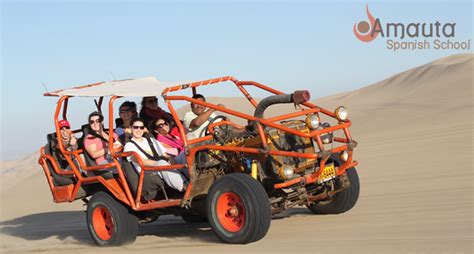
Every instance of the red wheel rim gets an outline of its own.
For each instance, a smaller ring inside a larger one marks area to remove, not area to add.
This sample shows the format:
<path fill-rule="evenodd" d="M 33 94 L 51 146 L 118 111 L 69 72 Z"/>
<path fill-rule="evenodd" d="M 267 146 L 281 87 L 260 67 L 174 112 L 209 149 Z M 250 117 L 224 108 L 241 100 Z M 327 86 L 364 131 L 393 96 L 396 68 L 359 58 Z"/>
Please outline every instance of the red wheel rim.
<path fill-rule="evenodd" d="M 245 224 L 246 219 L 245 218 L 245 207 L 242 201 L 238 195 L 232 192 L 225 192 L 220 195 L 217 201 L 217 216 L 220 224 L 228 231 L 233 232 L 237 232 L 241 230 Z"/>
<path fill-rule="evenodd" d="M 108 209 L 102 206 L 97 206 L 94 210 L 92 216 L 92 222 L 94 230 L 100 239 L 105 241 L 109 240 L 112 236 L 114 231 L 114 222 L 112 218 Z"/>

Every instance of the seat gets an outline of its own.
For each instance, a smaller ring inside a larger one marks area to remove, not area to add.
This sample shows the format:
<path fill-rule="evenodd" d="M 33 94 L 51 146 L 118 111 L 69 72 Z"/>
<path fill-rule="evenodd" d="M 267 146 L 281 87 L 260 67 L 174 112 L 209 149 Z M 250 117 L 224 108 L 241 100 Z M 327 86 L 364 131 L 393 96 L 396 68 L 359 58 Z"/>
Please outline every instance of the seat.
<path fill-rule="evenodd" d="M 138 185 L 139 179 L 139 175 L 135 169 L 134 165 L 130 162 L 129 162 L 127 158 L 123 158 L 121 165 L 132 193 L 135 197 L 137 194 Z M 143 180 L 142 190 L 146 190 L 149 185 L 150 185 L 150 178 L 145 176 Z M 162 191 L 165 198 L 166 199 L 168 199 L 167 194 L 165 189 L 165 185 L 162 179 L 160 177 L 160 180 L 159 185 Z M 143 193 L 142 191 L 142 195 L 143 197 Z"/>
<path fill-rule="evenodd" d="M 86 125 L 82 125 L 81 128 L 83 135 L 79 140 L 81 142 L 78 142 L 83 150 L 84 150 L 84 158 L 86 166 L 91 167 L 91 166 L 95 166 L 97 165 L 95 161 L 89 154 L 86 150 L 85 147 L 85 140 L 89 132 L 88 124 L 84 124 Z"/>
<path fill-rule="evenodd" d="M 122 126 L 123 124 L 123 120 L 120 118 L 116 118 L 115 121 L 115 126 Z"/>
<path fill-rule="evenodd" d="M 45 171 L 51 173 L 46 177 L 51 179 L 53 185 L 52 189 L 53 197 L 56 202 L 64 202 L 68 201 L 73 192 L 74 186 L 77 182 L 74 174 L 70 175 L 61 175 L 56 172 L 54 168 L 53 164 L 57 165 L 60 170 L 65 170 L 66 164 L 60 166 L 58 155 L 54 152 L 54 145 L 57 144 L 56 133 L 51 133 L 47 135 L 47 143 L 44 147 L 44 154 L 49 154 L 52 158 L 52 160 L 48 159 L 45 159 L 47 168 Z M 80 186 L 76 195 L 74 199 L 79 199 L 88 196 L 86 189 Z"/>
<path fill-rule="evenodd" d="M 57 167 L 63 169 L 59 163 L 59 158 L 58 158 L 56 153 L 53 153 L 53 146 L 58 143 L 57 142 L 56 133 L 51 133 L 47 135 L 47 143 L 44 148 L 44 150 L 45 154 L 49 154 L 53 157 L 55 161 L 46 160 L 48 168 L 50 172 L 53 179 L 54 186 L 64 186 L 72 184 L 74 184 L 73 177 L 74 176 L 69 177 L 61 175 L 60 175 L 55 171 L 52 163 L 55 163 L 59 166 Z"/>
<path fill-rule="evenodd" d="M 122 145 L 126 145 L 124 144 L 129 141 L 130 137 L 130 136 L 125 134 L 125 130 L 122 131 L 124 131 L 120 136 L 118 132 L 117 135 L 119 135 L 119 141 L 120 141 Z M 115 122 L 116 129 L 113 130 L 115 131 L 119 128 L 123 128 L 123 124 L 124 124 L 122 119 L 121 118 L 117 118 L 116 117 Z"/>

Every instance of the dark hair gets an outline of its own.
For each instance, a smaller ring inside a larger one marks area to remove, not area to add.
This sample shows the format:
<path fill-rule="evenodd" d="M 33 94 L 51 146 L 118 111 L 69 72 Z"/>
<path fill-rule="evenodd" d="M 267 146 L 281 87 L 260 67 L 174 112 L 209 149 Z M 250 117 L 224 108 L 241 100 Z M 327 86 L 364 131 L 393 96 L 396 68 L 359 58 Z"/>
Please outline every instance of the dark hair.
<path fill-rule="evenodd" d="M 130 127 L 131 125 L 132 127 L 135 122 L 139 122 L 143 123 L 144 126 L 147 127 L 143 119 L 142 119 L 138 117 L 134 118 L 133 118 L 130 123 Z M 143 137 L 147 137 L 146 138 L 150 137 L 150 131 L 146 132 L 144 132 Z"/>
<path fill-rule="evenodd" d="M 90 113 L 88 117 L 87 129 L 87 133 L 88 133 L 97 138 L 104 140 L 104 138 L 103 137 L 98 135 L 95 131 L 93 131 L 90 123 L 90 119 L 94 116 L 98 116 L 100 121 L 102 122 L 101 125 L 102 128 L 104 128 L 103 126 L 103 122 L 104 118 L 100 111 L 93 111 L 95 112 Z"/>
<path fill-rule="evenodd" d="M 137 106 L 135 102 L 131 101 L 127 101 L 123 102 L 120 106 L 119 109 L 123 107 L 128 107 L 133 110 L 136 111 L 137 111 Z"/>
<path fill-rule="evenodd" d="M 147 98 L 156 98 L 158 101 L 158 97 L 156 96 L 146 96 L 148 97 L 143 97 L 141 103 L 141 108 L 143 109 L 145 106 L 145 102 Z"/>
<path fill-rule="evenodd" d="M 135 122 L 142 122 L 145 127 L 145 123 L 143 119 L 137 117 L 133 119 L 132 119 L 130 123 L 131 127 Z"/>
<path fill-rule="evenodd" d="M 204 99 L 202 100 L 206 101 L 206 98 L 201 94 L 196 94 L 191 97 L 194 99 Z"/>
<path fill-rule="evenodd" d="M 148 125 L 149 130 L 154 132 L 156 128 L 156 123 L 158 120 L 162 120 L 169 125 L 170 125 L 170 120 L 165 118 L 166 117 L 158 117 L 160 118 L 156 118 L 152 119 Z"/>
<path fill-rule="evenodd" d="M 88 122 L 91 118 L 91 117 L 95 116 L 99 116 L 100 121 L 103 121 L 104 119 L 103 114 L 102 116 L 101 112 L 95 111 L 91 113 L 90 113 L 88 117 Z"/>

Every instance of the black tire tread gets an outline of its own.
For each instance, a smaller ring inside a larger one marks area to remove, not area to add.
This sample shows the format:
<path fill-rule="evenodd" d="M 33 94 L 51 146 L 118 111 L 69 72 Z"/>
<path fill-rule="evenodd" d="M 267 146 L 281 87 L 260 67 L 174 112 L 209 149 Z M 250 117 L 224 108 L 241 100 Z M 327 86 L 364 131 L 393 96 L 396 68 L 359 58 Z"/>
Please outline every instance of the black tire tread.
<path fill-rule="evenodd" d="M 208 219 L 215 234 L 223 241 L 228 243 L 245 244 L 257 241 L 263 238 L 268 231 L 271 221 L 271 210 L 268 197 L 262 185 L 257 181 L 246 174 L 240 173 L 233 173 L 225 176 L 221 178 L 212 185 L 209 191 L 207 202 L 208 215 Z M 213 215 L 212 211 L 213 207 L 212 201 L 213 197 L 212 193 L 214 193 L 220 188 L 224 187 L 234 185 L 238 187 L 247 197 L 240 197 L 243 199 L 248 198 L 250 204 L 246 206 L 246 207 L 251 215 L 246 224 L 250 225 L 251 229 L 244 235 L 240 235 L 239 237 L 231 238 L 224 236 L 214 224 Z"/>
<path fill-rule="evenodd" d="M 110 195 L 105 192 L 98 192 L 91 198 L 88 204 L 87 211 L 87 221 L 88 229 L 92 239 L 96 245 L 101 246 L 118 246 L 134 242 L 136 239 L 138 232 L 138 218 L 123 204 L 115 199 Z M 95 237 L 91 223 L 91 219 L 92 213 L 96 203 L 104 204 L 108 208 L 110 213 L 114 216 L 115 223 L 115 227 L 119 228 L 117 233 L 108 241 L 104 241 Z"/>
<path fill-rule="evenodd" d="M 318 204 L 311 205 L 307 207 L 314 213 L 317 214 L 338 214 L 346 212 L 353 208 L 357 202 L 359 196 L 360 186 L 359 179 L 355 168 L 350 168 L 346 170 L 350 183 L 350 187 L 337 194 L 332 201 L 324 205 Z"/>
<path fill-rule="evenodd" d="M 241 178 L 243 182 L 247 184 L 249 188 L 253 188 L 253 187 L 257 189 L 255 193 L 258 200 L 258 204 L 262 204 L 269 203 L 269 199 L 263 186 L 258 182 L 254 179 L 245 174 L 229 174 L 236 179 Z M 257 231 L 253 241 L 257 241 L 263 238 L 267 233 L 271 223 L 271 209 L 270 205 L 266 206 L 262 205 L 256 207 L 260 208 L 259 214 L 264 216 L 259 224 L 260 226 Z"/>

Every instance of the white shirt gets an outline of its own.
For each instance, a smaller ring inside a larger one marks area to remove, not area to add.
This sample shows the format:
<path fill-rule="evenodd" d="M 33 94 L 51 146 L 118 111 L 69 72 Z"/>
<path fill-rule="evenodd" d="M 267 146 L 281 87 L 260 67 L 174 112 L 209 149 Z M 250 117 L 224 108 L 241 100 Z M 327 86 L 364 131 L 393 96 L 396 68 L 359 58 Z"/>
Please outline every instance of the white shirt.
<path fill-rule="evenodd" d="M 205 122 L 201 125 L 195 128 L 190 128 L 191 123 L 198 115 L 191 111 L 190 111 L 186 113 L 185 114 L 183 118 L 184 126 L 185 127 L 187 131 L 187 135 L 186 135 L 189 140 L 198 138 L 204 136 L 205 131 L 203 131 L 208 125 L 209 124 L 209 120 L 217 116 L 214 112 L 213 112 Z"/>
<path fill-rule="evenodd" d="M 124 152 L 128 152 L 131 151 L 135 152 L 143 159 L 148 159 L 145 154 L 144 154 L 138 149 L 136 145 L 130 142 L 127 142 L 124 147 Z M 141 142 L 134 138 L 131 139 L 135 142 L 147 153 L 150 155 L 153 155 L 152 149 L 150 147 L 145 137 L 143 137 Z M 166 150 L 156 139 L 152 138 L 151 139 L 153 144 L 159 156 L 163 155 Z M 139 173 L 141 172 L 141 168 L 139 164 L 132 160 L 132 156 L 127 156 L 127 159 L 132 162 L 137 172 Z M 169 163 L 163 160 L 161 160 L 157 162 L 157 166 L 160 166 L 169 165 Z"/>

